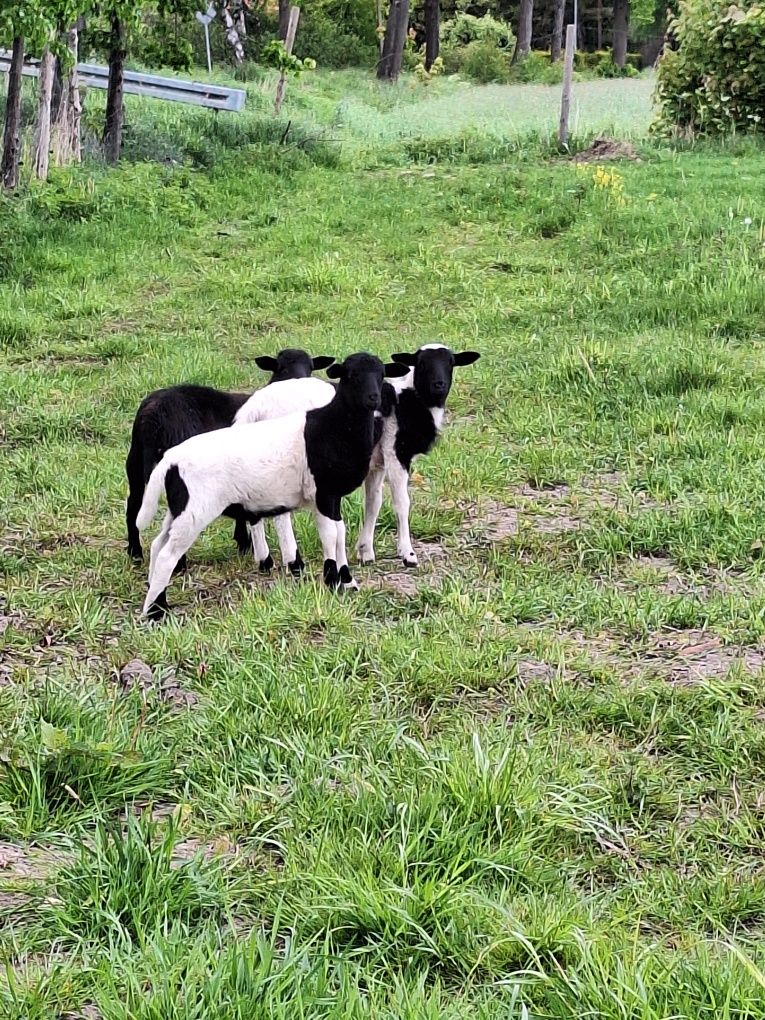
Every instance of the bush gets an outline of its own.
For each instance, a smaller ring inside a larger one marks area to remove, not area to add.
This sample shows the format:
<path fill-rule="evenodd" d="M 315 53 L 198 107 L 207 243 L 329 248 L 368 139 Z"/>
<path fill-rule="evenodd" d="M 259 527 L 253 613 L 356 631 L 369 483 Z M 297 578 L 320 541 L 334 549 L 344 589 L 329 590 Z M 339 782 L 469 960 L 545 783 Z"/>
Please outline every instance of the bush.
<path fill-rule="evenodd" d="M 676 48 L 666 50 L 660 60 L 657 75 L 656 99 L 661 109 L 654 127 L 659 133 L 692 135 L 698 133 L 723 134 L 735 131 L 763 131 L 765 115 L 765 7 L 763 3 L 744 0 L 731 4 L 729 0 L 681 0 L 678 16 L 670 24 L 669 33 Z"/>
<path fill-rule="evenodd" d="M 301 6 L 300 26 L 296 37 L 294 53 L 300 58 L 309 57 L 315 59 L 320 66 L 337 68 L 355 66 L 375 67 L 379 54 L 374 16 L 366 0 L 306 0 Z"/>
<path fill-rule="evenodd" d="M 509 25 L 487 14 L 480 18 L 466 13 L 458 13 L 454 19 L 444 22 L 441 28 L 441 48 L 444 50 L 462 48 L 473 42 L 491 43 L 495 48 L 511 50 L 515 44 L 515 38 Z"/>
<path fill-rule="evenodd" d="M 497 83 L 505 83 L 509 81 L 510 73 L 510 58 L 507 52 L 497 48 L 493 43 L 475 40 L 457 52 L 461 55 L 459 70 L 464 76 L 472 81 L 482 84 Z"/>
<path fill-rule="evenodd" d="M 638 53 L 627 53 L 626 66 L 622 69 L 617 68 L 613 61 L 612 51 L 599 50 L 591 52 L 575 52 L 575 67 L 576 71 L 588 72 L 597 77 L 605 78 L 628 77 L 635 77 L 642 67 L 642 55 Z"/>
<path fill-rule="evenodd" d="M 563 65 L 562 60 L 552 64 L 550 57 L 550 53 L 545 51 L 533 51 L 510 67 L 510 81 L 525 83 L 556 84 L 562 81 L 563 71 Z"/>

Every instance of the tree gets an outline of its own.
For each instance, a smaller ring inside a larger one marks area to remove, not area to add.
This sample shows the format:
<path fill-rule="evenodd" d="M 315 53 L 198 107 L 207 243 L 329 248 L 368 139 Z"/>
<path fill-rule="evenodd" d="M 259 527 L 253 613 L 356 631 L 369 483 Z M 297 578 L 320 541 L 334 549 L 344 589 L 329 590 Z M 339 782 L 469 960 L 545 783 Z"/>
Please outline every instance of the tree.
<path fill-rule="evenodd" d="M 613 61 L 617 68 L 623 69 L 626 63 L 630 9 L 630 0 L 614 0 L 613 9 Z"/>
<path fill-rule="evenodd" d="M 424 6 L 425 26 L 425 68 L 428 72 L 439 55 L 440 43 L 440 0 L 425 0 Z"/>
<path fill-rule="evenodd" d="M 518 28 L 516 45 L 512 59 L 513 64 L 526 57 L 530 53 L 532 37 L 533 11 L 533 0 L 520 0 L 518 20 Z"/>
<path fill-rule="evenodd" d="M 39 179 L 46 180 L 48 175 L 51 133 L 51 113 L 52 93 L 55 74 L 55 56 L 49 44 L 45 46 L 41 60 L 38 84 L 38 110 L 33 151 L 33 171 Z"/>
<path fill-rule="evenodd" d="M 55 109 L 51 131 L 53 158 L 56 165 L 66 165 L 73 162 L 79 163 L 81 159 L 80 121 L 82 112 L 77 68 L 79 44 L 79 33 L 82 22 L 79 18 L 61 36 L 62 47 L 66 50 L 65 60 L 59 57 L 59 66 L 61 70 L 61 89 Z"/>
<path fill-rule="evenodd" d="M 391 0 L 390 8 L 387 21 L 382 53 L 378 66 L 377 74 L 378 80 L 397 81 L 400 72 L 404 47 L 408 29 L 409 0 Z"/>
<path fill-rule="evenodd" d="M 566 4 L 566 0 L 556 0 L 555 5 L 553 30 L 551 40 L 551 62 L 556 62 L 560 59 L 562 47 L 563 28 Z"/>
<path fill-rule="evenodd" d="M 220 6 L 221 16 L 225 30 L 226 39 L 232 50 L 234 61 L 236 65 L 241 65 L 245 58 L 244 48 L 242 42 L 239 31 L 235 22 L 232 10 L 233 5 L 231 0 L 222 0 Z"/>
<path fill-rule="evenodd" d="M 13 37 L 12 59 L 8 77 L 8 82 L 4 128 L 2 159 L 0 163 L 0 181 L 5 188 L 12 189 L 17 186 L 20 160 L 22 74 L 24 54 L 24 36 L 17 35 Z"/>
<path fill-rule="evenodd" d="M 279 0 L 278 9 L 279 14 L 278 27 L 278 36 L 282 41 L 286 40 L 289 18 L 290 0 Z"/>
<path fill-rule="evenodd" d="M 124 117 L 124 66 L 127 55 L 127 34 L 125 22 L 119 10 L 119 5 L 115 5 L 110 15 L 110 35 L 108 65 L 109 71 L 103 139 L 105 158 L 111 164 L 118 162 L 121 152 Z"/>

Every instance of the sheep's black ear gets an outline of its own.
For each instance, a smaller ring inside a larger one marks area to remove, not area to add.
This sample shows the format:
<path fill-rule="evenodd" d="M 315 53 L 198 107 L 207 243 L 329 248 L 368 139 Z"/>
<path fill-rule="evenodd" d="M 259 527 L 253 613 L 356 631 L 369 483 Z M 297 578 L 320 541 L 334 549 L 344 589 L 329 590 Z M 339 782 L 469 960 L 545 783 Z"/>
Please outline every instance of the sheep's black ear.
<path fill-rule="evenodd" d="M 319 370 L 327 368 L 334 363 L 336 359 L 331 356 L 317 356 L 312 359 L 313 370 Z"/>
<path fill-rule="evenodd" d="M 390 378 L 403 377 L 409 373 L 409 367 L 405 364 L 395 361 L 385 365 L 385 377 Z"/>
<path fill-rule="evenodd" d="M 344 369 L 342 364 L 335 363 L 328 367 L 326 373 L 328 378 L 337 379 L 341 379 L 344 374 Z"/>
<path fill-rule="evenodd" d="M 392 361 L 401 363 L 410 366 L 414 366 L 416 358 L 416 354 L 402 353 L 395 353 L 391 355 Z"/>
<path fill-rule="evenodd" d="M 465 366 L 473 363 L 480 358 L 480 354 L 472 351 L 465 351 L 454 355 L 454 359 L 455 366 Z"/>
<path fill-rule="evenodd" d="M 278 364 L 275 358 L 268 356 L 259 356 L 254 359 L 257 366 L 265 371 L 269 371 L 273 372 L 277 370 Z"/>

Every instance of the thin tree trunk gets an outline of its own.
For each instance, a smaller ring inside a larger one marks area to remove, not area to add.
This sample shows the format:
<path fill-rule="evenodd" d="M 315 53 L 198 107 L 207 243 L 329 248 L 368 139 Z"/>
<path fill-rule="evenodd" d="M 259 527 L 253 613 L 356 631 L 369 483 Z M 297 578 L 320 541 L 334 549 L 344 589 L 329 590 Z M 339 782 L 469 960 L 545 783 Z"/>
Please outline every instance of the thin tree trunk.
<path fill-rule="evenodd" d="M 242 40 L 246 40 L 247 36 L 247 30 L 245 12 L 244 4 L 242 3 L 236 22 L 237 30 Z"/>
<path fill-rule="evenodd" d="M 512 59 L 513 64 L 524 58 L 530 53 L 532 36 L 533 10 L 533 0 L 521 0 L 520 4 L 517 39 L 516 47 Z"/>
<path fill-rule="evenodd" d="M 224 2 L 221 6 L 221 10 L 222 18 L 225 29 L 226 39 L 232 50 L 233 54 L 234 62 L 237 66 L 242 64 L 245 58 L 244 50 L 240 36 L 233 19 L 228 2 Z"/>
<path fill-rule="evenodd" d="M 554 63 L 560 59 L 562 48 L 563 30 L 563 26 L 565 14 L 566 0 L 556 0 L 553 31 L 551 41 L 551 61 Z"/>
<path fill-rule="evenodd" d="M 51 104 L 51 119 L 54 123 L 57 117 L 63 88 L 63 73 L 60 59 L 54 56 L 54 73 Z"/>
<path fill-rule="evenodd" d="M 602 0 L 597 0 L 596 15 L 597 51 L 601 51 L 603 44 L 603 7 Z"/>
<path fill-rule="evenodd" d="M 381 80 L 396 81 L 400 72 L 404 47 L 407 35 L 408 26 L 409 0 L 391 0 L 391 4 L 384 38 L 382 55 L 378 66 L 377 77 Z"/>
<path fill-rule="evenodd" d="M 14 189 L 18 183 L 20 156 L 21 124 L 22 73 L 24 54 L 24 37 L 17 37 L 13 39 L 12 58 L 8 79 L 2 159 L 0 163 L 0 181 L 5 188 Z"/>
<path fill-rule="evenodd" d="M 124 65 L 127 54 L 127 48 L 125 28 L 121 18 L 113 17 L 111 23 L 111 36 L 109 58 L 109 77 L 108 81 L 104 135 L 104 151 L 107 162 L 114 164 L 118 162 L 121 151 L 124 114 L 123 98 L 124 80 Z"/>
<path fill-rule="evenodd" d="M 629 18 L 629 0 L 614 0 L 613 41 L 613 60 L 616 67 L 622 69 L 626 64 Z"/>
<path fill-rule="evenodd" d="M 428 72 L 439 55 L 440 45 L 440 0 L 425 0 L 424 8 L 425 20 L 425 67 Z"/>
<path fill-rule="evenodd" d="M 279 14 L 278 35 L 280 40 L 285 41 L 286 39 L 289 21 L 290 0 L 279 0 Z"/>
<path fill-rule="evenodd" d="M 63 36 L 70 54 L 69 67 L 62 79 L 61 94 L 52 129 L 52 147 L 54 163 L 58 166 L 81 161 L 81 142 L 80 137 L 81 103 L 77 66 L 78 56 L 79 24 L 75 23 Z"/>
<path fill-rule="evenodd" d="M 55 58 L 47 45 L 42 54 L 38 84 L 38 106 L 33 155 L 33 170 L 37 178 L 47 181 L 49 165 L 51 133 L 51 110 L 52 92 L 55 73 Z"/>

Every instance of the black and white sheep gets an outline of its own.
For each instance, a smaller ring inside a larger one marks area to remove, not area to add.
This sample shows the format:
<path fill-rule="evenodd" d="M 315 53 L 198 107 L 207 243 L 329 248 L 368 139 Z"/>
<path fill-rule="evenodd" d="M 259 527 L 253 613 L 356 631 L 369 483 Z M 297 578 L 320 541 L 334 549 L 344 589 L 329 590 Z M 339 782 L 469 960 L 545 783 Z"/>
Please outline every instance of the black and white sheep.
<path fill-rule="evenodd" d="M 196 435 L 231 426 L 237 414 L 251 398 L 251 394 L 231 393 L 196 385 L 177 385 L 150 393 L 140 404 L 133 424 L 131 442 L 126 464 L 129 491 L 126 509 L 129 556 L 140 560 L 143 554 L 136 519 L 149 476 L 166 451 Z M 272 373 L 267 386 L 286 380 L 308 378 L 314 370 L 326 368 L 336 360 L 331 356 L 312 357 L 300 349 L 284 349 L 275 357 L 257 356 L 254 361 L 259 368 Z M 235 519 L 234 539 L 242 553 L 251 548 L 246 519 L 237 507 L 229 507 L 225 514 Z"/>
<path fill-rule="evenodd" d="M 357 545 L 357 553 L 360 563 L 374 562 L 374 532 L 382 502 L 383 483 L 387 478 L 397 522 L 397 551 L 405 566 L 416 566 L 418 561 L 413 548 L 409 527 L 410 498 L 408 490 L 409 474 L 413 458 L 430 450 L 438 438 L 443 422 L 446 401 L 451 388 L 454 367 L 472 364 L 480 358 L 479 353 L 468 351 L 457 353 L 440 344 L 427 344 L 413 354 L 403 353 L 392 355 L 393 360 L 411 367 L 406 377 L 397 379 L 390 385 L 395 392 L 392 410 L 384 417 L 382 437 L 375 450 L 364 486 L 365 502 L 364 517 Z"/>
<path fill-rule="evenodd" d="M 303 414 L 293 414 L 264 422 L 247 424 L 195 436 L 169 451 L 151 473 L 137 519 L 137 527 L 144 531 L 155 514 L 163 487 L 167 495 L 168 511 L 161 530 L 151 547 L 148 590 L 142 611 L 151 618 L 162 618 L 167 610 L 166 589 L 176 565 L 204 528 L 234 503 L 242 506 L 249 524 L 302 507 L 310 507 L 314 513 L 324 555 L 324 581 L 329 587 L 357 587 L 347 563 L 341 499 L 365 481 L 375 443 L 375 416 L 380 410 L 385 376 L 396 378 L 407 374 L 407 366 L 397 363 L 386 365 L 372 355 L 361 353 L 329 368 L 328 375 L 340 381 L 331 403 Z"/>

